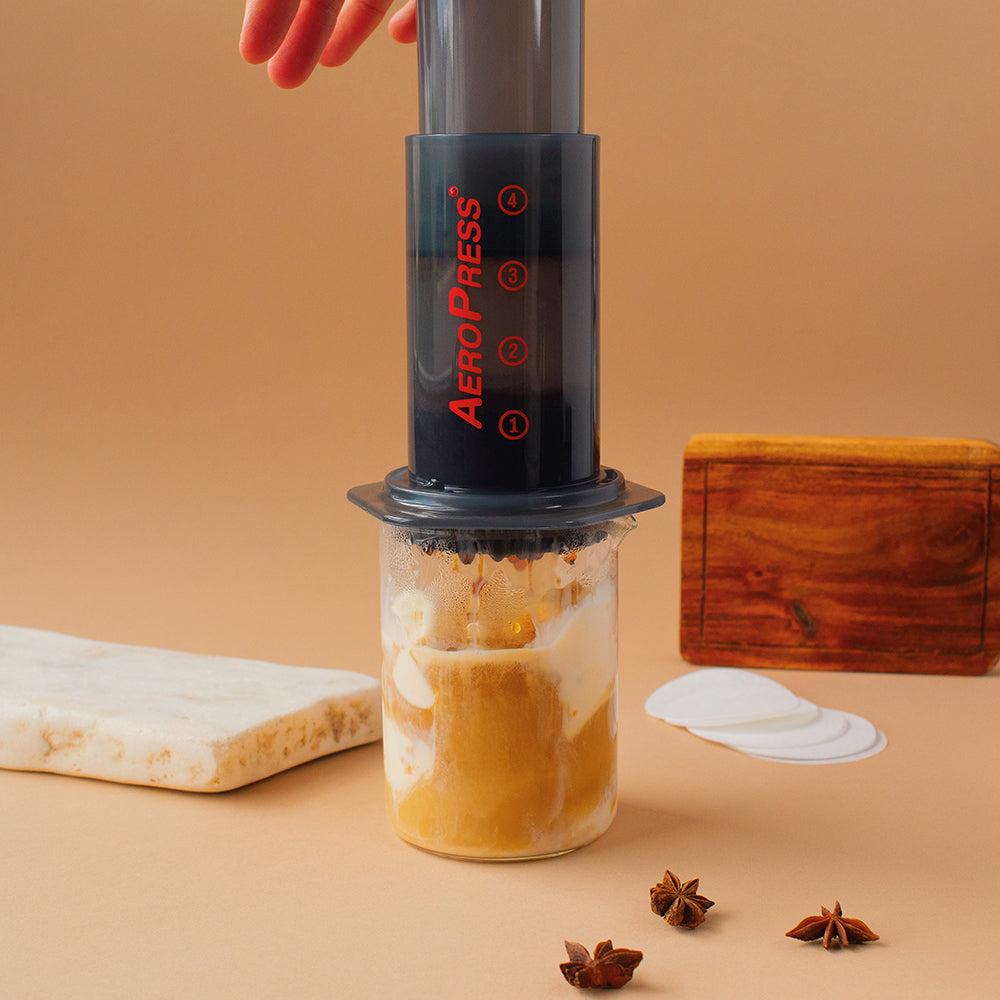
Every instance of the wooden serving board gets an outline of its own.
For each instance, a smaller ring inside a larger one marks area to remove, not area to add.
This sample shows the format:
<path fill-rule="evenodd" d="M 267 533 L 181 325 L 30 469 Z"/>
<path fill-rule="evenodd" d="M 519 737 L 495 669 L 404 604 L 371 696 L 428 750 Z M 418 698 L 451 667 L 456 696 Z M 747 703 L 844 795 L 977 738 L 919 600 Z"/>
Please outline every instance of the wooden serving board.
<path fill-rule="evenodd" d="M 684 452 L 682 535 L 681 654 L 690 663 L 712 665 L 982 675 L 1000 656 L 1000 448 L 990 442 L 970 440 L 728 435 L 705 434 L 692 437 Z"/>

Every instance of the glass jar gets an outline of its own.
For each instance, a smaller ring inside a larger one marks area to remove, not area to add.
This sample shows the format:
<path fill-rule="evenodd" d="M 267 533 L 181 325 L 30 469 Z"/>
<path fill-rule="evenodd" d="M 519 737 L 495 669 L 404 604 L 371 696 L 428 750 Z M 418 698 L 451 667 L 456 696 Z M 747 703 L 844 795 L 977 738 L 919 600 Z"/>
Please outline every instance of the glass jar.
<path fill-rule="evenodd" d="M 381 530 L 381 622 L 383 653 L 383 739 L 387 812 L 397 834 L 407 842 L 439 854 L 480 860 L 527 859 L 561 854 L 591 842 L 608 829 L 616 810 L 617 664 L 617 548 L 635 522 L 628 516 L 581 529 L 474 532 L 423 530 L 383 523 Z"/>

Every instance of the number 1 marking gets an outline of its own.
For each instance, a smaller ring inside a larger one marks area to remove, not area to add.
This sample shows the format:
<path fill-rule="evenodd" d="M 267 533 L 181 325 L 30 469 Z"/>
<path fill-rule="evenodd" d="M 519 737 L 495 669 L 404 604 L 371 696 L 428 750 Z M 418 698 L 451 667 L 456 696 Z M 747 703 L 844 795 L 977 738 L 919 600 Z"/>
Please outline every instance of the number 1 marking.
<path fill-rule="evenodd" d="M 511 409 L 505 412 L 499 420 L 499 431 L 507 440 L 519 440 L 527 434 L 529 426 L 528 418 L 523 411 Z"/>

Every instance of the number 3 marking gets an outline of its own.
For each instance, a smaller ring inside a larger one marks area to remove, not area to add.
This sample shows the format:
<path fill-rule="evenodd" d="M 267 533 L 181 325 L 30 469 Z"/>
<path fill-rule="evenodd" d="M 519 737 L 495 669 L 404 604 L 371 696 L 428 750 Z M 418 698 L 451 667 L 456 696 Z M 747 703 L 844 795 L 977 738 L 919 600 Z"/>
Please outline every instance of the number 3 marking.
<path fill-rule="evenodd" d="M 527 268 L 521 261 L 511 260 L 502 264 L 498 270 L 498 281 L 503 288 L 510 291 L 515 291 L 524 287 L 527 282 L 528 276 Z"/>

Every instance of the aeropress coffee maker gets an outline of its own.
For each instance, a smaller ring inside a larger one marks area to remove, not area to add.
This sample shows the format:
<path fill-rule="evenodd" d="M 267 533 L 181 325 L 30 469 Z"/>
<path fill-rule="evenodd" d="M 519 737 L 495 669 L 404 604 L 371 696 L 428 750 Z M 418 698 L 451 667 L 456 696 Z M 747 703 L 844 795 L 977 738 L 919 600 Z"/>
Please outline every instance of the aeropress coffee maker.
<path fill-rule="evenodd" d="M 609 827 L 616 809 L 617 550 L 639 511 L 663 504 L 664 496 L 600 465 L 598 434 L 597 184 L 598 137 L 581 133 L 583 0 L 417 0 L 421 134 L 407 138 L 409 464 L 376 483 L 351 489 L 349 499 L 381 520 L 381 603 L 384 766 L 388 815 L 402 840 L 443 855 L 485 860 L 524 859 L 561 854 L 593 841 Z"/>

